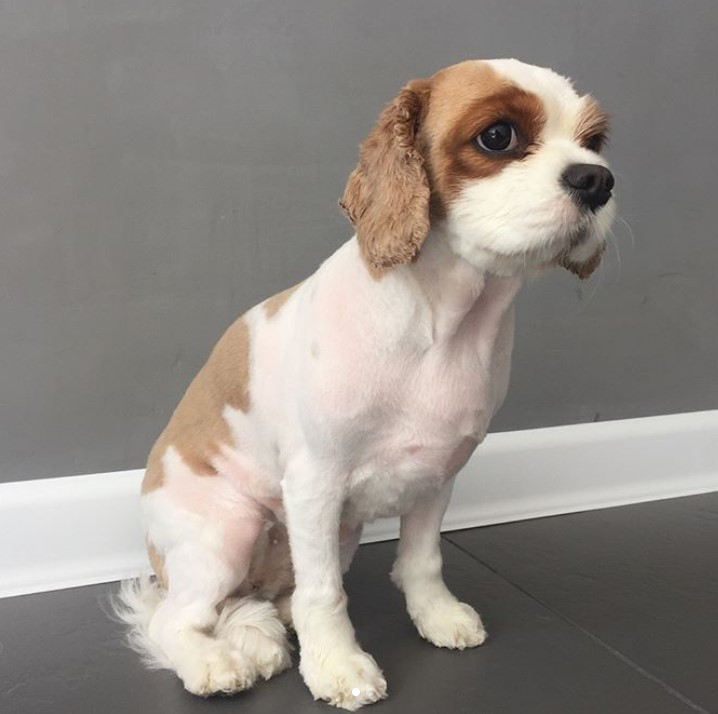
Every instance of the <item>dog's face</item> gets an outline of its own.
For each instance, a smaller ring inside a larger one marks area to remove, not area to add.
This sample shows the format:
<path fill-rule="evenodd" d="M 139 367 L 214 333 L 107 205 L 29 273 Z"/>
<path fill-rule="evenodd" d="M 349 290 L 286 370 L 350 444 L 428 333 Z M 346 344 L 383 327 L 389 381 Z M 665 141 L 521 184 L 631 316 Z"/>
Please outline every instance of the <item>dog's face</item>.
<path fill-rule="evenodd" d="M 503 275 L 515 274 L 550 264 L 560 264 L 585 278 L 598 266 L 614 211 L 612 196 L 613 178 L 601 153 L 609 123 L 593 97 L 578 95 L 568 80 L 547 69 L 527 65 L 514 60 L 468 61 L 441 71 L 428 80 L 412 80 L 383 112 L 376 126 L 362 146 L 360 163 L 350 178 L 341 204 L 355 225 L 363 255 L 374 275 L 415 258 L 431 226 L 439 227 L 454 251 L 481 269 Z"/>

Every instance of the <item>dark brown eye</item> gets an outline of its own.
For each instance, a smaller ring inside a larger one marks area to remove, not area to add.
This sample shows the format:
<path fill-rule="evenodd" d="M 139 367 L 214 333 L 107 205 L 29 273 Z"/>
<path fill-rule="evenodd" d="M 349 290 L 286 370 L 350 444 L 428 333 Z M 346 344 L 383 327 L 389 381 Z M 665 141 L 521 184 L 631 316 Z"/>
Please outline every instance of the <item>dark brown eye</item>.
<path fill-rule="evenodd" d="M 584 143 L 585 148 L 599 154 L 605 143 L 605 136 L 601 134 L 597 134 L 587 138 Z"/>
<path fill-rule="evenodd" d="M 515 127 L 511 124 L 505 121 L 500 121 L 483 130 L 474 140 L 480 150 L 490 153 L 497 153 L 514 150 L 518 145 L 518 139 Z"/>

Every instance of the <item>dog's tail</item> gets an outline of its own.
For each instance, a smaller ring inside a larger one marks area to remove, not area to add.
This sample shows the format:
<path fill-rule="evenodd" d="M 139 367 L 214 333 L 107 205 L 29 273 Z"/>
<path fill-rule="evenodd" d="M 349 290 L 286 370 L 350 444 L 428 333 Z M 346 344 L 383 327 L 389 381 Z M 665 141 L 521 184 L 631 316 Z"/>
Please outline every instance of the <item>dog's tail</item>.
<path fill-rule="evenodd" d="M 169 660 L 157 643 L 149 634 L 149 626 L 155 612 L 166 596 L 166 591 L 151 575 L 143 575 L 137 578 L 121 582 L 119 591 L 111 599 L 111 606 L 114 618 L 126 626 L 126 639 L 129 646 L 141 656 L 145 665 L 152 669 L 172 669 Z"/>
<path fill-rule="evenodd" d="M 280 620 L 276 607 L 272 602 L 251 597 L 226 598 L 219 609 L 219 616 L 212 635 L 217 638 L 241 644 L 241 649 L 259 667 L 259 673 L 266 678 L 291 665 L 285 627 Z M 171 662 L 150 632 L 150 625 L 153 615 L 166 596 L 166 591 L 152 576 L 144 575 L 135 579 L 123 581 L 118 592 L 111 600 L 112 615 L 127 628 L 126 640 L 129 646 L 140 655 L 146 666 L 151 669 L 174 669 Z"/>

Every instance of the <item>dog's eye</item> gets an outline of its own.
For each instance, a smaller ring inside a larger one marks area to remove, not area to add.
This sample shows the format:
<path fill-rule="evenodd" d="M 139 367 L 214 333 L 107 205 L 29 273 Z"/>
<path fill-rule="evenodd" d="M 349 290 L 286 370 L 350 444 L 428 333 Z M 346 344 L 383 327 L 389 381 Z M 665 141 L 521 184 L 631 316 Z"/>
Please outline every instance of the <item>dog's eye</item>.
<path fill-rule="evenodd" d="M 600 153 L 605 143 L 606 139 L 603 134 L 596 134 L 586 139 L 584 145 L 587 149 L 596 153 Z"/>
<path fill-rule="evenodd" d="M 515 127 L 511 124 L 505 121 L 500 121 L 490 126 L 484 130 L 475 138 L 475 142 L 482 151 L 492 153 L 510 151 L 516 149 L 518 145 L 518 137 Z"/>

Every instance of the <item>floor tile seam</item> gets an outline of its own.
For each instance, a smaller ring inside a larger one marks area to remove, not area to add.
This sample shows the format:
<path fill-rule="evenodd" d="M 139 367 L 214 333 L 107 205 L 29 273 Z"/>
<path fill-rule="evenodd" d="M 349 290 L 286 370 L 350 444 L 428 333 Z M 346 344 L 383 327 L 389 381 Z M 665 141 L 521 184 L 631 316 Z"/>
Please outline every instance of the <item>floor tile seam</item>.
<path fill-rule="evenodd" d="M 579 624 L 559 610 L 545 602 L 521 585 L 508 577 L 494 567 L 451 539 L 450 534 L 443 534 L 442 539 L 500 578 L 509 585 L 527 596 L 542 607 L 558 617 L 564 622 L 598 645 L 631 669 L 659 686 L 694 711 L 703 714 L 715 714 L 708 711 L 666 682 L 602 639 L 597 635 Z"/>

